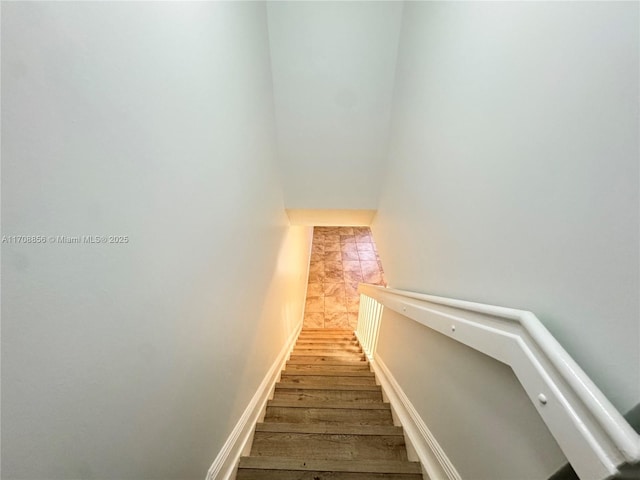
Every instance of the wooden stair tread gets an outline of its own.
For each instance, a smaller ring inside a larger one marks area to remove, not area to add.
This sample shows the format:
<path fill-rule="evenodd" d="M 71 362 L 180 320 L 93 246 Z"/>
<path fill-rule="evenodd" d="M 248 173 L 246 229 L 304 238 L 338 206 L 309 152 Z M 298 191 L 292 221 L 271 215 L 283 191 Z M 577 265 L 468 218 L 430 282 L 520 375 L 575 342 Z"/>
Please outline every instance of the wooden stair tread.
<path fill-rule="evenodd" d="M 351 351 L 363 351 L 360 345 L 354 342 L 352 343 L 347 343 L 325 342 L 321 343 L 315 342 L 311 343 L 301 342 L 297 342 L 294 348 L 298 350 L 328 350 Z"/>
<path fill-rule="evenodd" d="M 301 332 L 349 332 L 353 333 L 353 330 L 348 328 L 303 328 L 302 327 Z"/>
<path fill-rule="evenodd" d="M 418 462 L 386 460 L 369 460 L 363 461 L 353 460 L 349 461 L 339 460 L 304 460 L 281 457 L 241 457 L 240 461 L 239 468 L 278 470 L 317 471 L 330 472 L 379 473 L 421 474 L 421 468 Z"/>
<path fill-rule="evenodd" d="M 351 344 L 358 344 L 356 338 L 354 337 L 338 336 L 340 337 L 318 337 L 308 338 L 300 337 L 296 343 L 297 344 L 299 342 L 307 344 L 310 342 L 317 343 L 315 342 L 336 344 L 342 342 L 347 342 Z"/>
<path fill-rule="evenodd" d="M 268 407 L 265 416 L 265 422 L 280 423 L 293 423 L 312 424 L 335 425 L 378 425 L 393 426 L 393 421 L 390 408 L 386 410 L 346 409 L 308 408 L 272 407 Z"/>
<path fill-rule="evenodd" d="M 318 340 L 322 342 L 334 341 L 351 342 L 358 342 L 357 337 L 353 334 L 339 334 L 302 334 L 298 336 L 297 341 L 303 341 L 310 342 L 308 341 Z M 340 340 L 340 338 L 347 338 L 347 340 Z"/>
<path fill-rule="evenodd" d="M 321 351 L 325 350 L 332 351 L 343 352 L 347 353 L 360 352 L 361 350 L 360 346 L 356 345 L 348 345 L 322 344 L 304 345 L 296 344 L 293 350 L 317 351 Z"/>
<path fill-rule="evenodd" d="M 255 432 L 250 456 L 281 456 L 285 457 L 306 459 L 367 460 L 379 459 L 396 460 L 408 460 L 404 436 L 394 435 L 389 436 L 383 435 L 362 436 L 358 435 L 293 433 L 262 432 Z"/>
<path fill-rule="evenodd" d="M 330 339 L 337 338 L 342 338 L 355 339 L 357 338 L 353 332 L 349 333 L 350 332 L 337 333 L 339 332 L 330 332 L 324 333 L 318 332 L 314 332 L 308 333 L 302 332 L 298 337 L 298 339 L 307 339 L 326 338 Z"/>
<path fill-rule="evenodd" d="M 256 424 L 256 432 L 296 433 L 345 435 L 362 435 L 366 436 L 375 435 L 392 436 L 394 435 L 403 436 L 403 427 L 395 426 L 363 425 L 342 425 L 320 424 L 286 423 L 266 422 Z"/>
<path fill-rule="evenodd" d="M 304 401 L 286 401 L 274 399 L 268 401 L 267 406 L 270 407 L 305 408 L 324 409 L 362 410 L 390 410 L 390 404 L 383 402 L 371 403 L 337 402 L 326 402 Z"/>
<path fill-rule="evenodd" d="M 383 399 L 381 391 L 338 390 L 314 389 L 308 390 L 296 389 L 292 390 L 282 389 L 276 389 L 272 400 L 298 402 L 350 403 L 361 404 L 382 403 Z"/>
<path fill-rule="evenodd" d="M 307 333 L 302 332 L 298 337 L 298 340 L 303 339 L 328 339 L 345 338 L 351 340 L 357 340 L 357 338 L 353 332 L 349 333 L 350 332 L 331 332 L 323 333 L 319 332 Z"/>
<path fill-rule="evenodd" d="M 357 360 L 364 359 L 364 353 L 360 352 L 354 352 L 342 350 L 302 350 L 294 349 L 291 354 L 291 357 L 334 357 Z"/>
<path fill-rule="evenodd" d="M 298 344 L 302 343 L 307 344 L 329 344 L 350 345 L 354 345 L 358 344 L 358 340 L 354 337 L 352 339 L 344 340 L 336 339 L 332 337 L 329 337 L 325 339 L 321 338 L 320 339 L 316 338 L 309 338 L 299 337 L 296 343 Z"/>
<path fill-rule="evenodd" d="M 280 380 L 279 384 L 288 385 L 307 385 L 312 386 L 330 388 L 334 386 L 354 386 L 358 385 L 365 386 L 376 386 L 375 377 L 363 376 L 309 376 L 283 375 Z"/>
<path fill-rule="evenodd" d="M 357 358 L 341 356 L 327 357 L 322 356 L 296 355 L 292 355 L 287 363 L 296 364 L 319 364 L 340 366 L 342 365 L 346 366 L 353 365 L 364 365 L 368 367 L 368 362 L 363 358 Z"/>
<path fill-rule="evenodd" d="M 241 458 L 237 472 L 237 480 L 422 480 L 422 470 L 419 462 L 408 462 L 403 428 L 394 425 L 390 404 L 383 401 L 382 390 L 376 383 L 375 376 L 352 329 L 302 329 L 273 393 L 273 398 L 268 401 L 263 422 L 256 424 L 250 456 Z"/>
<path fill-rule="evenodd" d="M 316 372 L 330 372 L 335 374 L 335 376 L 340 376 L 344 373 L 372 373 L 369 367 L 369 362 L 355 363 L 348 365 L 330 365 L 319 363 L 312 364 L 304 363 L 291 363 L 287 362 L 286 368 L 282 372 L 294 375 L 301 373 L 307 373 L 312 374 Z"/>
<path fill-rule="evenodd" d="M 316 376 L 339 377 L 370 377 L 375 378 L 375 374 L 372 372 L 367 370 L 355 371 L 346 371 L 324 370 L 320 370 L 308 371 L 308 370 L 292 372 L 285 369 L 280 376 Z"/>
<path fill-rule="evenodd" d="M 360 351 L 352 350 L 340 350 L 329 348 L 322 350 L 307 350 L 303 348 L 299 349 L 297 348 L 291 352 L 291 355 L 298 357 L 343 357 L 356 359 L 360 359 L 364 358 L 364 352 Z"/>
<path fill-rule="evenodd" d="M 381 392 L 381 387 L 378 385 L 341 385 L 315 384 L 307 384 L 285 383 L 280 382 L 276 384 L 276 389 L 287 390 L 305 390 L 350 391 L 370 391 Z"/>
<path fill-rule="evenodd" d="M 350 358 L 344 361 L 341 357 L 336 358 L 324 359 L 319 365 L 323 365 L 322 362 L 326 362 L 324 365 L 343 366 L 349 367 L 350 366 L 365 366 L 369 370 L 369 364 L 367 360 L 358 359 L 354 359 Z M 302 356 L 297 355 L 291 357 L 287 362 L 287 364 L 291 363 L 305 365 L 318 365 L 318 358 L 316 357 Z M 310 358 L 310 360 L 304 360 L 306 358 Z M 299 358 L 301 357 L 306 357 L 304 358 Z"/>
<path fill-rule="evenodd" d="M 348 352 L 361 353 L 362 351 L 361 347 L 354 345 L 344 345 L 322 344 L 314 344 L 304 345 L 296 344 L 294 351 L 321 351 L 344 352 Z"/>

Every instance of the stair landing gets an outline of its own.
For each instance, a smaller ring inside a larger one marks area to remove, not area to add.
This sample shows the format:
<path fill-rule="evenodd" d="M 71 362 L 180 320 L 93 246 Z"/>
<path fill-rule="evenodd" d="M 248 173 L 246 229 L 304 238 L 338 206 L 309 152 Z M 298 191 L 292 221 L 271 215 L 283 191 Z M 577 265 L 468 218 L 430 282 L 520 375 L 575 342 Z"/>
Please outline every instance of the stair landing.
<path fill-rule="evenodd" d="M 250 456 L 240 458 L 237 474 L 237 480 L 422 480 L 420 463 L 408 461 L 402 427 L 394 426 L 389 404 L 384 402 L 381 391 L 358 342 L 352 330 L 304 328 L 300 335 L 280 380 L 276 385 L 274 397 L 268 402 L 264 421 L 257 424 Z"/>

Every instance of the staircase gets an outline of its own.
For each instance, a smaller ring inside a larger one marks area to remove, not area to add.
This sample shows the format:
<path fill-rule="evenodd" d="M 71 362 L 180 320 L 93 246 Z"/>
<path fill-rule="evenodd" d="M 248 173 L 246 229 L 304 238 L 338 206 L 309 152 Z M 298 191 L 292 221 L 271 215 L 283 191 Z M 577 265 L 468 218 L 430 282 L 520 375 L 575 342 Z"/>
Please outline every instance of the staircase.
<path fill-rule="evenodd" d="M 268 402 L 264 422 L 257 424 L 250 455 L 240 459 L 237 474 L 237 480 L 422 480 L 420 463 L 408 461 L 402 427 L 394 426 L 389 405 L 383 402 L 381 389 L 378 385 L 353 331 L 338 329 L 303 329 L 280 380 L 276 385 L 274 398 Z"/>

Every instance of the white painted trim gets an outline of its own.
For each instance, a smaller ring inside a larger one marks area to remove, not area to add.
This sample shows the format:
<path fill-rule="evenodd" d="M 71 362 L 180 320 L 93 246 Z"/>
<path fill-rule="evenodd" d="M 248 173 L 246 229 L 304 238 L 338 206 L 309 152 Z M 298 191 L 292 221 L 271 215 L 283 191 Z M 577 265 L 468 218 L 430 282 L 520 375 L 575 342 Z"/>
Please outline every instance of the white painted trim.
<path fill-rule="evenodd" d="M 430 480 L 461 480 L 461 477 L 448 457 L 418 413 L 382 359 L 376 354 L 375 359 L 370 362 L 374 372 L 384 392 L 387 396 L 403 428 L 408 441 L 414 449 Z"/>
<path fill-rule="evenodd" d="M 268 371 L 253 397 L 212 464 L 206 476 L 206 480 L 231 480 L 234 476 L 236 467 L 242 454 L 252 437 L 253 430 L 256 424 L 265 408 L 270 395 L 273 390 L 286 361 L 294 347 L 302 327 L 302 321 L 294 330 L 276 359 Z"/>
<path fill-rule="evenodd" d="M 545 423 L 579 476 L 584 479 L 607 479 L 619 473 L 619 466 L 640 464 L 640 437 L 597 387 L 535 316 L 530 312 L 445 298 L 370 285 L 360 284 L 359 292 L 375 299 L 387 308 L 500 361 L 510 366 Z"/>

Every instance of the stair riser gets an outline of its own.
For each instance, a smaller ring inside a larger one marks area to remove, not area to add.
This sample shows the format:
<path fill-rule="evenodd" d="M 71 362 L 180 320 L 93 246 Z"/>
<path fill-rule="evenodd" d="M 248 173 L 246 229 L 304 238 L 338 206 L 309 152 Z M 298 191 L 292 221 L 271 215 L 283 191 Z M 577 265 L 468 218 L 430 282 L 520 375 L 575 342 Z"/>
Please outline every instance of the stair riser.
<path fill-rule="evenodd" d="M 422 475 L 414 474 L 385 474 L 363 473 L 333 472 L 326 472 L 274 470 L 246 469 L 242 468 L 238 470 L 236 480 L 422 480 Z"/>
<path fill-rule="evenodd" d="M 393 425 L 393 422 L 390 410 L 363 410 L 341 409 L 297 408 L 287 407 L 267 407 L 264 422 L 291 423 L 321 423 L 335 425 Z"/>
<path fill-rule="evenodd" d="M 302 344 L 298 343 L 295 345 L 295 349 L 300 350 L 323 350 L 343 352 L 347 351 L 350 352 L 360 352 L 361 350 L 360 346 L 356 345 L 338 345 L 331 343 L 316 343 Z"/>
<path fill-rule="evenodd" d="M 291 355 L 290 360 L 292 362 L 312 364 L 324 364 L 322 363 L 330 364 L 331 362 L 338 363 L 355 363 L 362 362 L 364 365 L 364 356 L 355 356 L 357 355 L 349 356 L 335 356 L 295 355 Z"/>
<path fill-rule="evenodd" d="M 376 385 L 374 377 L 355 377 L 333 376 L 306 376 L 284 375 L 280 378 L 282 383 L 299 385 L 320 386 L 331 386 L 335 385 L 346 386 L 360 385 L 367 386 L 372 386 Z"/>
<path fill-rule="evenodd" d="M 302 330 L 299 336 L 347 336 L 351 337 L 355 336 L 355 332 L 353 330 L 349 331 L 333 331 L 326 329 L 315 331 L 310 331 Z"/>
<path fill-rule="evenodd" d="M 422 480 L 419 464 L 408 462 L 402 428 L 393 426 L 393 420 L 389 404 L 383 402 L 382 392 L 370 370 L 369 363 L 352 331 L 348 330 L 304 329 L 275 388 L 273 398 L 268 401 L 264 419 L 255 429 L 250 457 L 242 457 L 236 479 L 245 480 Z"/>
<path fill-rule="evenodd" d="M 300 332 L 300 336 L 311 336 L 316 335 L 323 336 L 334 336 L 339 335 L 350 336 L 354 336 L 355 333 L 354 330 L 348 330 L 336 331 L 328 329 L 323 329 L 314 331 L 307 330 L 303 330 Z"/>
<path fill-rule="evenodd" d="M 328 332 L 335 333 L 353 333 L 353 330 L 348 328 L 302 328 L 301 333 L 319 332 L 324 333 Z"/>
<path fill-rule="evenodd" d="M 357 344 L 357 338 L 354 336 L 350 336 L 341 335 L 337 336 L 332 336 L 322 337 L 318 336 L 314 337 L 304 336 L 299 336 L 297 342 L 311 342 L 330 343 L 353 344 Z M 341 340 L 340 337 L 345 338 Z"/>
<path fill-rule="evenodd" d="M 294 348 L 298 350 L 319 350 L 340 351 L 361 352 L 362 349 L 358 344 L 342 345 L 330 343 L 313 343 L 305 344 L 297 343 Z"/>
<path fill-rule="evenodd" d="M 355 359 L 359 359 L 363 357 L 364 353 L 358 349 L 341 350 L 337 349 L 302 349 L 297 347 L 292 351 L 292 355 L 301 356 L 330 356 L 347 357 L 351 357 Z"/>
<path fill-rule="evenodd" d="M 267 422 L 259 422 L 256 426 L 255 432 L 287 433 L 296 434 L 321 434 L 344 435 L 367 435 L 372 436 L 376 435 L 389 436 L 403 436 L 403 431 L 402 427 L 394 426 L 383 426 L 341 425 L 337 426 L 333 425 L 318 424 L 285 423 Z M 323 467 L 317 466 L 311 468 L 323 470 Z M 414 472 L 400 472 L 396 471 L 396 473 L 416 473 Z M 295 469 L 294 467 L 283 469 Z M 298 462 L 294 458 L 293 462 Z M 348 470 L 338 470 L 341 471 L 350 471 Z M 310 466 L 305 463 L 304 466 Z"/>
<path fill-rule="evenodd" d="M 312 334 L 308 335 L 302 334 L 298 338 L 298 340 L 317 341 L 358 341 L 354 334 L 347 335 L 341 334 L 336 334 L 332 335 L 328 334 Z"/>
<path fill-rule="evenodd" d="M 313 343 L 305 344 L 297 343 L 294 348 L 300 350 L 318 350 L 341 351 L 359 352 L 362 350 L 360 346 L 355 344 L 347 345 L 342 345 L 330 343 Z"/>
<path fill-rule="evenodd" d="M 292 364 L 288 361 L 285 371 L 287 373 L 294 373 L 303 372 L 307 373 L 312 372 L 334 372 L 338 374 L 342 372 L 350 372 L 354 373 L 365 372 L 369 373 L 370 371 L 369 365 L 366 363 L 351 365 L 331 365 L 299 364 Z"/>
<path fill-rule="evenodd" d="M 307 459 L 358 460 L 407 460 L 404 436 L 359 435 L 306 434 L 255 432 L 251 456 L 272 456 Z"/>
<path fill-rule="evenodd" d="M 422 470 L 418 462 L 386 460 L 348 460 L 344 461 L 295 459 L 283 457 L 249 456 L 240 458 L 239 468 L 261 470 L 307 472 L 357 473 L 402 475 L 422 475 Z"/>
<path fill-rule="evenodd" d="M 289 401 L 303 401 L 340 402 L 369 403 L 378 403 L 382 402 L 382 393 L 373 391 L 351 391 L 329 390 L 310 390 L 298 391 L 282 390 L 276 388 L 274 396 L 274 400 Z"/>
<path fill-rule="evenodd" d="M 297 344 L 293 349 L 299 351 L 310 352 L 315 355 L 318 352 L 328 352 L 332 354 L 339 355 L 348 355 L 354 353 L 358 353 L 362 354 L 362 349 L 359 347 L 349 347 L 345 348 L 327 347 L 318 348 L 314 347 L 310 348 L 300 347 Z"/>

